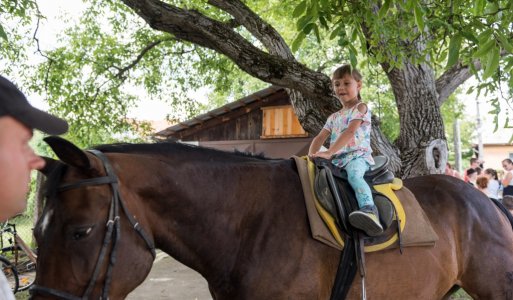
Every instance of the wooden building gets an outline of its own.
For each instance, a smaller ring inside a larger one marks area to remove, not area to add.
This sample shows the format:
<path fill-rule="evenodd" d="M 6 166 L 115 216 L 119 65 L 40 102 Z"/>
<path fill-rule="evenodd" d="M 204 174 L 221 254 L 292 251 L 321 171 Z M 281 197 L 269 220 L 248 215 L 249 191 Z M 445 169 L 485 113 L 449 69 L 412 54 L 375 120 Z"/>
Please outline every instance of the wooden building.
<path fill-rule="evenodd" d="M 166 140 L 177 140 L 202 146 L 231 151 L 235 150 L 257 154 L 262 154 L 267 157 L 274 158 L 287 158 L 293 155 L 306 155 L 312 138 L 301 126 L 293 110 L 287 93 L 283 88 L 272 86 L 230 103 L 201 115 L 167 128 L 157 133 L 156 138 Z"/>

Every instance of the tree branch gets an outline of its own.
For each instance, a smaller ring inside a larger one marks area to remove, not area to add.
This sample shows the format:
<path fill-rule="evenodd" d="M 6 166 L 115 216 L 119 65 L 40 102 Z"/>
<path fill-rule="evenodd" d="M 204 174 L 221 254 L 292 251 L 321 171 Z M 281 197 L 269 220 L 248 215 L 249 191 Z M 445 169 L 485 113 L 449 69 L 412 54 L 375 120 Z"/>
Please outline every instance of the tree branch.
<path fill-rule="evenodd" d="M 249 74 L 266 82 L 287 88 L 298 90 L 306 97 L 312 99 L 320 99 L 324 104 L 333 102 L 330 79 L 326 75 L 314 71 L 297 62 L 293 57 L 286 59 L 282 57 L 265 52 L 257 48 L 227 25 L 204 15 L 196 11 L 184 9 L 165 3 L 159 0 L 121 0 L 149 24 L 154 29 L 172 34 L 178 39 L 191 42 L 214 50 L 228 57 L 243 70 Z M 235 11 L 235 6 L 217 1 L 221 5 L 229 7 L 231 11 Z M 267 31 L 266 40 L 273 34 Z M 252 22 L 244 20 L 248 25 Z"/>
<path fill-rule="evenodd" d="M 474 74 L 472 74 L 469 66 L 464 66 L 458 63 L 443 73 L 440 77 L 436 79 L 436 88 L 438 95 L 438 104 L 442 105 L 453 92 L 463 83 L 470 78 Z M 478 60 L 474 60 L 474 67 L 477 70 L 481 69 L 481 64 Z"/>
<path fill-rule="evenodd" d="M 457 87 L 463 83 L 473 75 L 469 66 L 464 66 L 460 62 L 448 70 L 443 74 L 436 80 L 436 89 L 439 95 L 438 104 L 441 105 Z M 480 70 L 482 66 L 480 61 L 476 59 L 473 63 L 475 70 Z M 509 54 L 504 50 L 500 50 L 500 56 L 503 57 Z"/>
<path fill-rule="evenodd" d="M 208 0 L 208 3 L 219 8 L 233 16 L 238 23 L 242 25 L 258 39 L 266 48 L 269 52 L 271 54 L 277 55 L 283 58 L 293 60 L 294 57 L 290 49 L 281 36 L 271 25 L 267 23 L 245 5 L 245 4 L 238 0 L 223 1 L 221 0 Z"/>
<path fill-rule="evenodd" d="M 131 63 L 124 67 L 120 69 L 116 75 L 116 77 L 120 79 L 124 78 L 124 74 L 129 70 L 135 66 L 144 56 L 147 52 L 154 48 L 163 42 L 170 41 L 174 39 L 172 38 L 167 38 L 163 39 L 160 39 L 152 42 L 144 47 L 138 55 Z"/>

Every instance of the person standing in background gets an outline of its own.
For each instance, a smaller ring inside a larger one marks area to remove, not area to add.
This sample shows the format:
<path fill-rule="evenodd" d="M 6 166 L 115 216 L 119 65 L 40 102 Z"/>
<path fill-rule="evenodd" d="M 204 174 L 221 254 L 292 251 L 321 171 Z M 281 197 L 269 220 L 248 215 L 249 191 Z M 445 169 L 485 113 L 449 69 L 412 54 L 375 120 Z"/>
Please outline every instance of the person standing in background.
<path fill-rule="evenodd" d="M 486 195 L 488 197 L 489 197 L 488 188 L 487 190 L 488 184 L 488 178 L 484 176 L 483 176 L 476 178 L 476 188 Z"/>
<path fill-rule="evenodd" d="M 488 178 L 488 182 L 487 189 L 489 198 L 493 200 L 497 200 L 500 201 L 502 197 L 500 197 L 500 193 L 502 190 L 502 184 L 499 182 L 497 173 L 494 169 L 490 168 L 484 170 L 484 177 Z"/>
<path fill-rule="evenodd" d="M 504 178 L 503 176 L 502 182 L 503 188 L 504 186 L 503 193 L 503 198 L 507 196 L 513 196 L 513 173 L 512 175 L 513 169 L 513 163 L 511 159 L 507 158 L 502 161 L 502 165 L 505 171 Z"/>
<path fill-rule="evenodd" d="M 445 175 L 456 177 L 456 178 L 461 179 L 461 175 L 455 170 L 453 169 L 451 164 L 448 162 L 447 162 L 445 170 Z"/>
<path fill-rule="evenodd" d="M 475 185 L 477 177 L 477 172 L 475 169 L 471 168 L 470 168 L 466 170 L 466 182 L 473 186 L 477 186 Z"/>
<path fill-rule="evenodd" d="M 469 182 L 469 179 L 467 175 L 467 171 L 470 169 L 472 169 L 476 170 L 477 167 L 482 168 L 482 166 L 484 162 L 481 161 L 477 158 L 471 158 L 470 160 L 470 164 L 469 168 L 464 171 L 464 178 L 463 178 L 465 182 Z"/>

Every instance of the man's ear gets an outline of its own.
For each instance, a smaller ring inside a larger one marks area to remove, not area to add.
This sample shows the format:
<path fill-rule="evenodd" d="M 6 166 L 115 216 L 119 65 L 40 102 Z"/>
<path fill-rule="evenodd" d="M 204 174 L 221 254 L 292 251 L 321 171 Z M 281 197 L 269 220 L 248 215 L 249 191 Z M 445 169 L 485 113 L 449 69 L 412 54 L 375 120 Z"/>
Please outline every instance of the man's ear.
<path fill-rule="evenodd" d="M 65 139 L 61 138 L 57 136 L 50 136 L 43 139 L 52 149 L 61 161 L 65 163 L 74 167 L 86 170 L 90 169 L 92 164 L 89 157 L 86 152 L 82 150 L 70 142 Z"/>

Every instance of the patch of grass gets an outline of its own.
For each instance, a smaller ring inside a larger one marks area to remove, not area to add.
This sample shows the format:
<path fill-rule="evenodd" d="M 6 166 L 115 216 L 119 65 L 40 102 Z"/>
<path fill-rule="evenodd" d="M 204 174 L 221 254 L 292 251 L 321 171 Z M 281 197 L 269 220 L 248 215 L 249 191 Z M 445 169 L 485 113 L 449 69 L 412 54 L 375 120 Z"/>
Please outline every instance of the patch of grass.
<path fill-rule="evenodd" d="M 462 289 L 460 289 L 457 291 L 452 295 L 451 295 L 449 299 L 454 300 L 469 300 L 473 299 Z"/>
<path fill-rule="evenodd" d="M 28 291 L 22 291 L 24 292 L 19 292 L 15 294 L 15 296 L 16 300 L 28 300 L 30 295 Z"/>

